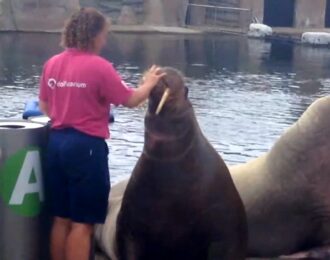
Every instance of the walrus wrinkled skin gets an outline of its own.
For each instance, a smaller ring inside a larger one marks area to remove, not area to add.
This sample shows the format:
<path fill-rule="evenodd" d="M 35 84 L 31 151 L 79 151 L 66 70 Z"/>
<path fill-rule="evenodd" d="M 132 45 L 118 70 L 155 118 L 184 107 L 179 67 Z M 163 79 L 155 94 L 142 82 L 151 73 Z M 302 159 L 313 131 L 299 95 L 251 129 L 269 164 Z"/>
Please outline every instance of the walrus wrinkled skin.
<path fill-rule="evenodd" d="M 267 257 L 292 254 L 296 252 L 308 250 L 315 247 L 322 247 L 309 253 L 301 253 L 296 257 L 323 257 L 329 249 L 325 248 L 330 245 L 330 109 L 330 97 L 324 97 L 313 103 L 293 126 L 287 130 L 268 153 L 261 157 L 248 163 L 230 168 L 231 174 L 245 206 L 248 218 L 249 238 L 248 255 Z"/>
<path fill-rule="evenodd" d="M 184 85 L 183 78 L 179 72 L 170 68 L 163 68 L 167 74 L 150 94 L 148 110 L 145 120 L 145 139 L 143 152 L 132 174 L 123 197 L 122 206 L 118 215 L 116 236 L 118 259 L 123 260 L 224 260 L 239 260 L 245 258 L 247 240 L 247 227 L 244 207 L 230 175 L 229 171 L 222 159 L 202 134 L 197 122 L 190 102 L 187 97 L 187 90 Z M 166 87 L 170 89 L 169 98 L 159 115 L 154 114 Z"/>
<path fill-rule="evenodd" d="M 232 176 L 245 206 L 248 220 L 249 236 L 248 252 L 250 256 L 261 257 L 273 257 L 292 254 L 301 251 L 306 251 L 289 256 L 296 259 L 330 259 L 330 151 L 330 97 L 325 97 L 315 101 L 296 123 L 284 133 L 282 137 L 276 142 L 271 151 L 257 159 L 242 165 L 229 167 Z M 112 237 L 115 231 L 111 229 L 116 220 L 117 215 L 112 212 L 120 207 L 121 200 L 115 200 L 124 193 L 128 181 L 126 181 L 114 186 L 110 196 L 110 202 L 112 206 L 107 221 L 113 224 L 97 227 L 97 234 L 98 242 L 106 254 L 116 260 L 114 255 L 115 245 L 113 240 L 108 239 L 106 235 Z M 102 230 L 104 235 L 100 235 Z"/>

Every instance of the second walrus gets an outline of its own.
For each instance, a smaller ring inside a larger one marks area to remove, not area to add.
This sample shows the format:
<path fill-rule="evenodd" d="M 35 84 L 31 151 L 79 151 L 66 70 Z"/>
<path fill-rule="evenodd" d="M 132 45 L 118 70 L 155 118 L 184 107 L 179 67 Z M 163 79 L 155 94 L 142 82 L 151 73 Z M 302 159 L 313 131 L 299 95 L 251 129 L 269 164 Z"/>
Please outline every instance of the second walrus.
<path fill-rule="evenodd" d="M 124 195 L 121 209 L 118 216 L 116 237 L 118 258 L 122 260 L 238 260 L 245 258 L 247 243 L 247 225 L 244 207 L 225 163 L 203 135 L 198 124 L 191 104 L 187 97 L 187 92 L 182 75 L 177 70 L 170 68 L 162 68 L 167 74 L 155 88 L 150 96 L 148 110 L 145 120 L 145 142 L 143 152 L 133 172 Z M 162 98 L 164 93 L 169 95 L 164 105 Z"/>

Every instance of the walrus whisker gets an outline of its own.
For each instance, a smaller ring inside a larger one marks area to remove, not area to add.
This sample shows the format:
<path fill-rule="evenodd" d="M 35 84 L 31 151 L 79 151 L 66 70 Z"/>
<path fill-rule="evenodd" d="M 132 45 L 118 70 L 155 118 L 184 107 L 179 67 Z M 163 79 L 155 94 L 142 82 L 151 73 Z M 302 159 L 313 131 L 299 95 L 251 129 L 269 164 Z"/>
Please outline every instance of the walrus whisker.
<path fill-rule="evenodd" d="M 162 97 L 156 111 L 156 115 L 160 115 L 159 114 L 164 106 L 168 98 L 170 93 L 170 89 L 168 88 L 166 88 Z"/>

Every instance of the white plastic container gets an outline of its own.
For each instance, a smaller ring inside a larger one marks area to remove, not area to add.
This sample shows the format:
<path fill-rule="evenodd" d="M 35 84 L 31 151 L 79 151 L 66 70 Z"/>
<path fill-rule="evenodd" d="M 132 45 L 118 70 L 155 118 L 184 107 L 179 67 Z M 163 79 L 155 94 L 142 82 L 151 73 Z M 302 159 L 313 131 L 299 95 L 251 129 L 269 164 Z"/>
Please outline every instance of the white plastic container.
<path fill-rule="evenodd" d="M 264 24 L 258 23 L 251 23 L 249 27 L 248 36 L 252 38 L 263 38 L 267 36 L 271 36 L 273 33 L 273 32 L 272 28 Z"/>
<path fill-rule="evenodd" d="M 305 44 L 316 45 L 329 45 L 330 43 L 330 33 L 322 32 L 307 32 L 303 33 L 301 38 L 301 42 Z"/>

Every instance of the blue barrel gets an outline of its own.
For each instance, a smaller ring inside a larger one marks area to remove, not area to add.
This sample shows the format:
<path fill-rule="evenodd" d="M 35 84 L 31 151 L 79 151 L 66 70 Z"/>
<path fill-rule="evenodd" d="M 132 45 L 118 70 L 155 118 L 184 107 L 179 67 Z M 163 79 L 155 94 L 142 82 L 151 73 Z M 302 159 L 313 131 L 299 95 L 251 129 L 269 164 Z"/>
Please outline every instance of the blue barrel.
<path fill-rule="evenodd" d="M 27 101 L 22 117 L 22 118 L 26 120 L 32 117 L 42 116 L 43 114 L 40 109 L 39 105 L 39 101 L 34 99 L 35 100 L 31 100 Z M 109 123 L 113 123 L 115 122 L 115 118 L 113 113 L 111 109 L 111 111 L 109 115 Z"/>

